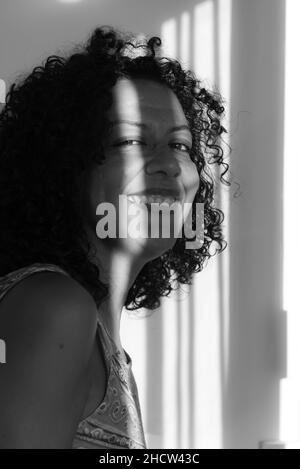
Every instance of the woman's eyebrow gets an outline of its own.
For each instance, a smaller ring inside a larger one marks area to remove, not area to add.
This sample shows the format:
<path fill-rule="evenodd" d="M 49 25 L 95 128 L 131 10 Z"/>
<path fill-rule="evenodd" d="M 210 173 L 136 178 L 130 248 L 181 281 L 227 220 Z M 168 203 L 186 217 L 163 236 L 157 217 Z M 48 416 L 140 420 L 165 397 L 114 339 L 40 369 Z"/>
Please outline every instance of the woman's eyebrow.
<path fill-rule="evenodd" d="M 135 126 L 140 128 L 147 129 L 150 127 L 147 124 L 135 121 L 133 121 L 121 119 L 122 120 L 116 120 L 111 122 L 112 127 L 113 126 L 121 124 L 127 124 Z M 184 124 L 184 125 L 173 126 L 172 128 L 168 129 L 167 133 L 171 133 L 175 131 L 186 130 L 191 134 L 191 132 L 189 126 Z"/>
<path fill-rule="evenodd" d="M 173 131 L 187 130 L 191 135 L 191 131 L 188 125 L 178 125 L 173 127 L 168 130 L 168 133 L 175 132 Z"/>
<path fill-rule="evenodd" d="M 148 126 L 146 124 L 134 121 L 127 120 L 121 119 L 122 120 L 118 120 L 112 121 L 110 122 L 112 127 L 113 126 L 123 124 L 127 124 L 135 126 L 146 129 Z"/>

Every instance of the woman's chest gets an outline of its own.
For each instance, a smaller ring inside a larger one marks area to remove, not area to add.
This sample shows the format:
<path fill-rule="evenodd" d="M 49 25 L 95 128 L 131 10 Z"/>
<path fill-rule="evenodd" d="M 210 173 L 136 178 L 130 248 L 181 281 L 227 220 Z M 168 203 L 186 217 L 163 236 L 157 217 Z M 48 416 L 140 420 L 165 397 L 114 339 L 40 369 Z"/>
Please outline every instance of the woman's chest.
<path fill-rule="evenodd" d="M 103 400 L 106 392 L 108 377 L 108 370 L 106 369 L 104 355 L 102 349 L 101 351 L 97 340 L 95 338 L 92 354 L 89 365 L 89 369 L 88 373 L 89 379 L 89 388 L 85 405 L 81 420 L 85 419 L 87 417 L 94 412 Z"/>

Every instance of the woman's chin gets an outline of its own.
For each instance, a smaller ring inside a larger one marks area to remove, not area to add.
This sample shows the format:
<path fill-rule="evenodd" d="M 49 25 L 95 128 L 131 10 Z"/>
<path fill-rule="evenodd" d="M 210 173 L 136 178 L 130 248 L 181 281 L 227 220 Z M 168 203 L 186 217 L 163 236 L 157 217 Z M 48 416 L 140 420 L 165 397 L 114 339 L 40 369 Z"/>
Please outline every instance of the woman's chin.
<path fill-rule="evenodd" d="M 146 259 L 150 259 L 159 257 L 167 251 L 173 248 L 181 231 L 182 225 L 179 220 L 174 225 L 174 216 L 172 213 L 170 218 L 162 219 L 160 218 L 152 220 L 144 218 L 139 219 L 139 223 L 132 223 L 131 219 L 123 220 L 123 224 L 117 224 L 116 230 L 113 236 L 109 235 L 103 240 L 108 248 L 113 246 L 135 256 L 139 256 Z"/>

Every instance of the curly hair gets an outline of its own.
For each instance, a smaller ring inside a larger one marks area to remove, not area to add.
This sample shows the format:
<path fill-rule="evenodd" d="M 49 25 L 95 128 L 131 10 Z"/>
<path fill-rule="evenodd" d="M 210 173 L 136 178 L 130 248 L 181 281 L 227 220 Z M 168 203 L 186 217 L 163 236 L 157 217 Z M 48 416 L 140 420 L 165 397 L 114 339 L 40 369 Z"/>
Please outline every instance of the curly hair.
<path fill-rule="evenodd" d="M 189 124 L 193 138 L 191 158 L 196 165 L 200 180 L 199 188 L 194 200 L 204 204 L 204 242 L 199 249 L 185 249 L 185 235 L 177 239 L 172 249 L 145 264 L 128 293 L 124 307 L 131 310 L 142 308 L 154 309 L 160 305 L 160 298 L 167 295 L 179 284 L 191 284 L 192 275 L 202 270 L 205 262 L 213 255 L 210 251 L 213 242 L 217 244 L 217 252 L 223 251 L 226 246 L 221 227 L 224 217 L 223 211 L 215 207 L 216 182 L 208 165 L 216 164 L 224 170 L 217 176 L 224 184 L 231 185 L 224 177 L 228 169 L 221 145 L 221 134 L 226 131 L 220 121 L 224 108 L 219 93 L 206 90 L 191 70 L 184 70 L 178 61 L 162 56 L 160 52 L 161 40 L 157 37 L 138 41 L 134 36 L 119 32 L 110 27 L 101 27 L 94 30 L 86 44 L 79 46 L 66 57 L 54 55 L 47 58 L 41 66 L 35 67 L 31 73 L 10 86 L 5 105 L 0 115 L 0 275 L 36 262 L 53 263 L 59 265 L 80 282 L 91 294 L 98 307 L 108 294 L 108 286 L 99 280 L 99 268 L 92 255 L 92 247 L 87 238 L 80 209 L 81 177 L 84 171 L 94 164 L 102 164 L 105 158 L 102 143 L 109 128 L 106 112 L 112 104 L 112 88 L 120 77 L 146 78 L 165 84 L 175 93 L 181 104 Z"/>

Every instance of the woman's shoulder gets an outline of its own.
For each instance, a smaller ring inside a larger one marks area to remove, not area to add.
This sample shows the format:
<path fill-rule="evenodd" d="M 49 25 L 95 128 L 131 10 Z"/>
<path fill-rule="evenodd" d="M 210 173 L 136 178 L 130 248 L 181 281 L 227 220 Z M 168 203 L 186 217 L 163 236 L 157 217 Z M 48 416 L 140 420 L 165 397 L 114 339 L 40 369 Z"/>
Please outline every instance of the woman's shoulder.
<path fill-rule="evenodd" d="M 4 297 L 0 303 L 0 326 L 1 336 L 6 342 L 7 358 L 5 366 L 1 368 L 0 381 L 0 408 L 2 416 L 1 429 L 4 435 L 2 442 L 0 434 L 0 444 L 16 447 L 20 444 L 24 447 L 48 447 L 60 445 L 69 446 L 85 404 L 89 383 L 89 365 L 95 340 L 97 325 L 97 313 L 96 306 L 88 292 L 76 281 L 69 276 L 56 272 L 40 271 L 21 280 Z M 58 430 L 57 421 L 61 424 Z"/>
<path fill-rule="evenodd" d="M 69 275 L 65 275 L 60 268 L 50 270 L 42 269 L 33 269 L 28 276 L 28 268 L 23 276 L 22 270 L 16 271 L 18 276 L 0 302 L 0 327 L 2 336 L 6 330 L 13 336 L 17 336 L 22 331 L 34 336 L 40 331 L 48 330 L 53 332 L 56 328 L 61 331 L 78 329 L 78 334 L 87 335 L 94 334 L 97 324 L 97 309 L 93 298 L 85 288 Z"/>

